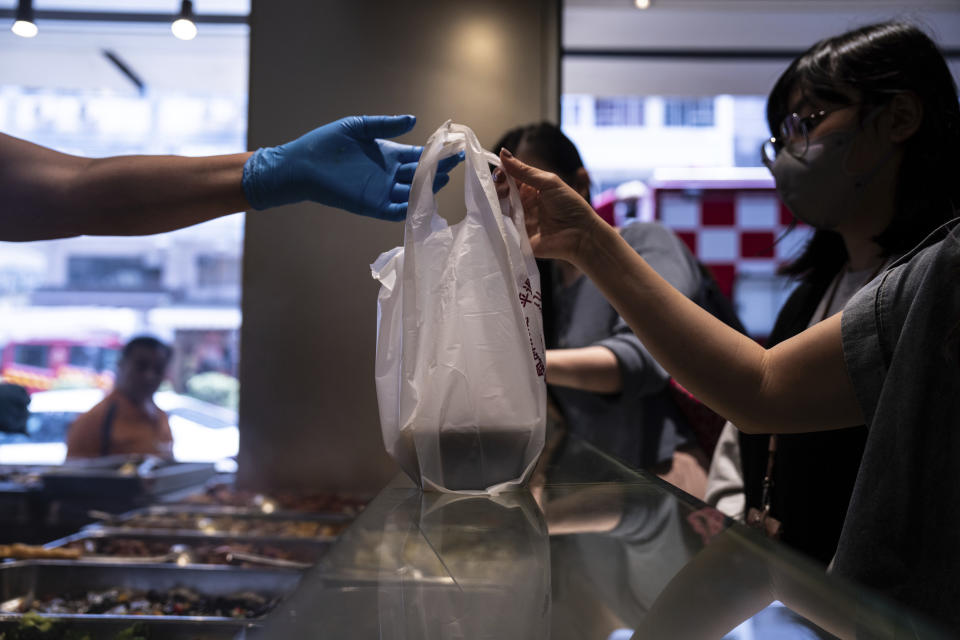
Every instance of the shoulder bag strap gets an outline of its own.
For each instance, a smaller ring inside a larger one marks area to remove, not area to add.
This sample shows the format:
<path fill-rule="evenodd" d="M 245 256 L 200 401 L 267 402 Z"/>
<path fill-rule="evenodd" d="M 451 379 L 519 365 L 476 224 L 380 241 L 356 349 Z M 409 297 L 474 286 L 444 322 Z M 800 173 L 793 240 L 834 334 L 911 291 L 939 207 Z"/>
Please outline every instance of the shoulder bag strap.
<path fill-rule="evenodd" d="M 108 408 L 101 426 L 101 435 L 100 456 L 107 456 L 110 452 L 112 435 L 113 423 L 116 411 L 116 404 L 111 404 Z"/>

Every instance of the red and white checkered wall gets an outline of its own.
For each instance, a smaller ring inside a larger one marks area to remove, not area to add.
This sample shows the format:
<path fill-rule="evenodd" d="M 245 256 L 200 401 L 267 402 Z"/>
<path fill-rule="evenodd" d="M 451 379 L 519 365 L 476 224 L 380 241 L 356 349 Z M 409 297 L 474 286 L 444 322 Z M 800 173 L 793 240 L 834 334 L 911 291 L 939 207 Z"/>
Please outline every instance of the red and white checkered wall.
<path fill-rule="evenodd" d="M 776 241 L 791 223 L 793 216 L 781 203 L 774 189 L 658 189 L 656 193 L 655 212 L 657 219 L 675 231 L 691 250 L 712 272 L 722 291 L 732 299 L 738 278 L 744 274 L 773 275 L 779 266 L 796 256 L 809 237 L 811 229 L 801 224 L 778 243 Z"/>

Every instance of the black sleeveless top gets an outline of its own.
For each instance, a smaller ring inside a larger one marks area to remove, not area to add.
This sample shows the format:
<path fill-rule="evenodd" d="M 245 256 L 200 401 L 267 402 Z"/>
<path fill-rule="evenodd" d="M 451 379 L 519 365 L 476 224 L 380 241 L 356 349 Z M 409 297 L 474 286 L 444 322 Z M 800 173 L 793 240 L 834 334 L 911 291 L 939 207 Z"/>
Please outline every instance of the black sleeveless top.
<path fill-rule="evenodd" d="M 831 561 L 836 549 L 866 443 L 867 426 L 860 426 L 839 430 L 778 436 L 771 494 L 771 515 L 782 522 L 781 541 L 826 565 Z M 829 279 L 823 282 L 802 282 L 793 292 L 780 312 L 767 344 L 771 347 L 804 331 L 831 283 Z M 745 490 L 746 508 L 761 508 L 762 484 L 768 456 L 769 435 L 749 435 L 741 432 L 739 436 Z"/>

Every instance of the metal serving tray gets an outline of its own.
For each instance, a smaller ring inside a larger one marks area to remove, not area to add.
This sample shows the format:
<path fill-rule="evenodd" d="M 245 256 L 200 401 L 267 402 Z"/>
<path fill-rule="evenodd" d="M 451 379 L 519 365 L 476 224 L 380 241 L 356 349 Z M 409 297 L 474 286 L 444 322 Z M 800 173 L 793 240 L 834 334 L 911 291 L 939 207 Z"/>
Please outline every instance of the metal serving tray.
<path fill-rule="evenodd" d="M 51 469 L 42 475 L 44 491 L 51 499 L 58 499 L 95 496 L 99 498 L 134 499 L 166 493 L 194 485 L 202 484 L 215 473 L 214 465 L 203 463 L 175 463 L 142 473 L 122 473 L 117 468 L 73 464 Z"/>
<path fill-rule="evenodd" d="M 277 510 L 268 512 L 256 507 L 243 507 L 212 505 L 170 504 L 168 505 L 153 505 L 135 509 L 120 515 L 114 521 L 131 518 L 139 515 L 156 516 L 172 515 L 185 513 L 216 517 L 222 516 L 244 518 L 257 518 L 283 520 L 299 520 L 338 523 L 350 522 L 356 517 L 349 514 L 334 512 L 310 512 Z"/>
<path fill-rule="evenodd" d="M 247 637 L 247 631 L 256 627 L 258 623 L 246 621 L 207 620 L 203 621 L 187 620 L 173 620 L 153 618 L 146 620 L 139 617 L 135 620 L 128 617 L 123 619 L 109 618 L 102 616 L 87 616 L 82 618 L 75 616 L 68 621 L 64 620 L 70 630 L 79 632 L 93 639 L 110 639 L 137 623 L 147 624 L 150 640 L 242 640 Z M 15 629 L 20 625 L 20 616 L 12 617 L 0 613 L 0 635 Z"/>
<path fill-rule="evenodd" d="M 300 582 L 301 572 L 282 569 L 254 569 L 214 566 L 128 565 L 89 563 L 78 561 L 51 561 L 38 560 L 7 563 L 0 566 L 0 602 L 5 602 L 21 597 L 33 597 L 46 594 L 103 590 L 116 587 L 141 590 L 166 590 L 178 587 L 187 587 L 208 596 L 227 596 L 247 591 L 269 598 L 286 597 L 296 589 Z M 77 614 L 38 615 L 65 620 L 78 620 L 123 621 L 128 625 L 138 621 L 178 620 L 196 622 L 231 622 L 239 627 L 251 621 L 209 616 L 164 616 Z M 19 619 L 23 614 L 4 613 L 0 619 Z"/>
<path fill-rule="evenodd" d="M 308 538 L 273 538 L 265 537 L 253 539 L 227 535 L 172 535 L 155 531 L 144 533 L 134 533 L 127 530 L 97 529 L 90 529 L 73 534 L 46 544 L 45 548 L 61 548 L 76 542 L 88 543 L 98 550 L 103 543 L 114 540 L 133 539 L 159 543 L 169 549 L 176 545 L 185 545 L 188 555 L 191 545 L 228 545 L 232 543 L 254 544 L 263 544 L 287 550 L 300 552 L 304 557 L 311 557 L 310 565 L 318 562 L 329 549 L 332 543 L 328 540 Z M 110 556 L 104 556 L 96 560 L 97 564 L 110 562 Z M 223 563 L 217 563 L 212 566 L 228 566 Z"/>
<path fill-rule="evenodd" d="M 183 508 L 172 506 L 156 506 L 130 511 L 115 517 L 107 517 L 99 522 L 88 525 L 83 531 L 106 530 L 112 533 L 161 533 L 167 535 L 193 537 L 226 536 L 245 541 L 265 539 L 278 540 L 314 540 L 331 542 L 336 539 L 337 535 L 296 536 L 254 532 L 233 532 L 216 528 L 212 522 L 206 527 L 176 529 L 172 528 L 141 526 L 135 528 L 129 524 L 133 519 L 141 516 L 154 517 L 193 515 L 198 519 L 207 518 L 229 518 L 241 520 L 288 521 L 345 526 L 351 522 L 351 518 L 345 518 L 340 514 L 309 514 L 305 513 L 287 514 L 271 514 L 244 512 L 220 511 L 221 507 L 213 507 L 205 509 Z"/>

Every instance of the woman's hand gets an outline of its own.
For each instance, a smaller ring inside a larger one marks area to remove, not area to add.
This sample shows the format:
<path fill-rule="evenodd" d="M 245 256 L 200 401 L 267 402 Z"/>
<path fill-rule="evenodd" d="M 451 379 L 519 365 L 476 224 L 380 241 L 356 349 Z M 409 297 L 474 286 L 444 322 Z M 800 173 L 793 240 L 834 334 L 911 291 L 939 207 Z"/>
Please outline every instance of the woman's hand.
<path fill-rule="evenodd" d="M 496 168 L 493 172 L 493 178 L 496 188 L 498 198 L 502 201 L 510 197 L 510 189 L 506 175 L 502 168 Z M 528 210 L 524 205 L 524 214 L 525 230 L 529 239 L 533 237 L 538 231 L 537 211 L 534 209 Z M 519 189 L 523 186 L 518 184 Z"/>
<path fill-rule="evenodd" d="M 536 169 L 518 160 L 504 148 L 501 153 L 504 170 L 517 181 L 525 214 L 528 233 L 535 256 L 542 258 L 557 258 L 566 260 L 578 266 L 581 258 L 587 254 L 596 235 L 608 227 L 587 202 L 556 175 Z"/>

